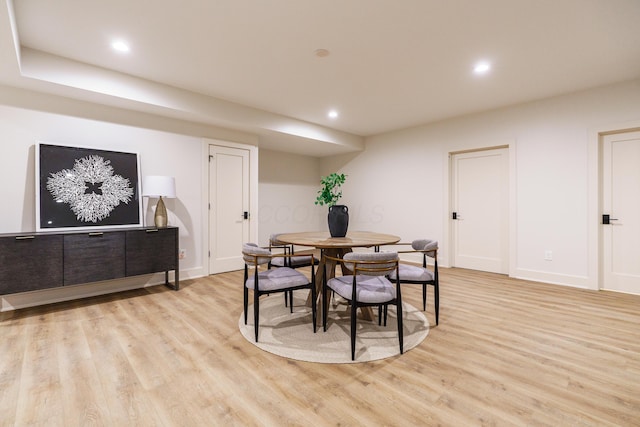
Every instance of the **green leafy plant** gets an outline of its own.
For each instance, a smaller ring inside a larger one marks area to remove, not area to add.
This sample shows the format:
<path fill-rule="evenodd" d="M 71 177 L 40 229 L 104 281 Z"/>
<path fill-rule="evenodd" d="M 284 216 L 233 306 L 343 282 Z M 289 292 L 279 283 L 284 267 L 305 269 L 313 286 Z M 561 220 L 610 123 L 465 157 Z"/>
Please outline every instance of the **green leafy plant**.
<path fill-rule="evenodd" d="M 330 175 L 321 177 L 322 188 L 318 191 L 318 195 L 315 202 L 316 205 L 321 205 L 334 206 L 341 197 L 342 195 L 340 188 L 346 179 L 346 175 L 344 174 L 331 173 Z"/>

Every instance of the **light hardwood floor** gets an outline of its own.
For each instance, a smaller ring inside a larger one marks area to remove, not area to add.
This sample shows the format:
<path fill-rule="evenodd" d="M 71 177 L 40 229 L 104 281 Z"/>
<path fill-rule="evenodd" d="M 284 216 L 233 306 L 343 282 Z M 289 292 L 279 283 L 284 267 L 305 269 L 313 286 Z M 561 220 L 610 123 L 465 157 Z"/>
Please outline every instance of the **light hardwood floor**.
<path fill-rule="evenodd" d="M 57 426 L 105 425 L 112 426 L 323 425 L 472 426 L 476 425 L 623 426 L 640 425 L 640 297 L 583 290 L 511 279 L 499 275 L 443 268 L 441 272 L 441 300 L 440 325 L 435 328 L 431 296 L 427 314 L 433 327 L 424 343 L 398 358 L 351 365 L 325 365 L 288 360 L 259 350 L 240 335 L 237 324 L 242 309 L 241 272 L 234 272 L 186 282 L 179 293 L 158 287 L 0 314 L 0 426 L 48 425 Z M 407 285 L 403 288 L 405 301 L 420 307 L 420 290 Z"/>

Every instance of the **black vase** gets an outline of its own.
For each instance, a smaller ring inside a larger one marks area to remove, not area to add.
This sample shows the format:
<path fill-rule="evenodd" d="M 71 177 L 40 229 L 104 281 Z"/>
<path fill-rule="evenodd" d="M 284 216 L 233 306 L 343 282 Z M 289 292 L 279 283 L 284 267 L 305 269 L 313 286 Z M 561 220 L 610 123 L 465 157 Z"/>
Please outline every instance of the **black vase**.
<path fill-rule="evenodd" d="M 335 205 L 329 207 L 328 218 L 328 224 L 331 237 L 342 237 L 346 236 L 349 220 L 348 207 L 344 205 Z"/>

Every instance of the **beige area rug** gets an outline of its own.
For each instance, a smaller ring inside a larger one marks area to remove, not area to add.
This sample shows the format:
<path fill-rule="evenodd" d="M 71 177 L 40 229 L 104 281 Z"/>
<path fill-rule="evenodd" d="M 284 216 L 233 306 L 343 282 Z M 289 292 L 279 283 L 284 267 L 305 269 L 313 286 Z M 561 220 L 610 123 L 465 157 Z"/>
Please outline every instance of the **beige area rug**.
<path fill-rule="evenodd" d="M 349 308 L 345 300 L 332 300 L 327 321 L 327 332 L 322 331 L 321 310 L 317 316 L 317 329 L 315 335 L 312 330 L 311 309 L 305 305 L 307 291 L 295 291 L 294 296 L 294 310 L 293 314 L 285 307 L 283 294 L 276 294 L 261 298 L 260 304 L 259 343 L 254 342 L 253 305 L 249 305 L 247 325 L 244 324 L 244 316 L 241 312 L 238 324 L 242 335 L 250 342 L 263 350 L 281 356 L 302 361 L 325 363 L 356 363 L 383 359 L 399 355 L 396 310 L 389 306 L 387 326 L 377 326 L 377 309 L 374 307 L 374 321 L 364 321 L 359 316 L 357 324 L 355 361 L 351 361 L 350 346 L 350 325 Z M 427 337 L 429 330 L 428 320 L 422 312 L 411 305 L 403 303 L 404 353 L 418 345 Z"/>

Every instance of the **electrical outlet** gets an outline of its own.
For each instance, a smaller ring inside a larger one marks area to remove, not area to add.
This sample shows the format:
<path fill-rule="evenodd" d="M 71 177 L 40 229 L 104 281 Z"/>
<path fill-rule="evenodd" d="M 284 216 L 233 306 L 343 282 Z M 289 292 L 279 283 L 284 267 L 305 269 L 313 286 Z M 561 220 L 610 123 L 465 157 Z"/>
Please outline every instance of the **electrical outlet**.
<path fill-rule="evenodd" d="M 551 261 L 553 257 L 553 254 L 551 250 L 546 250 L 544 254 L 544 260 Z"/>
<path fill-rule="evenodd" d="M 183 259 L 186 258 L 186 249 L 179 249 L 179 259 Z"/>

